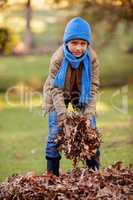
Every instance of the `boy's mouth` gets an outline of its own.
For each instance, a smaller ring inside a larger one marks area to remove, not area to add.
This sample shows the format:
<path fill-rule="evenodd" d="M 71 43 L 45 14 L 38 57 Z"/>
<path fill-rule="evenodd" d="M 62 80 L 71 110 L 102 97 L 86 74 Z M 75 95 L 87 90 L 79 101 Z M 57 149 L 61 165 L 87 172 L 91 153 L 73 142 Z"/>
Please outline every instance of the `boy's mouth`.
<path fill-rule="evenodd" d="M 76 56 L 81 56 L 83 54 L 80 52 L 74 52 L 72 53 Z"/>

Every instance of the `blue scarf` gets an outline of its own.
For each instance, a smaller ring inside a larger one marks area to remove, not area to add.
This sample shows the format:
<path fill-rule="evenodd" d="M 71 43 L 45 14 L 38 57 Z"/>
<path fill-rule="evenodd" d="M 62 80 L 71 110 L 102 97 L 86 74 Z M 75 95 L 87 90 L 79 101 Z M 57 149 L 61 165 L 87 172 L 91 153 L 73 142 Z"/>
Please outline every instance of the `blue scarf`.
<path fill-rule="evenodd" d="M 81 89 L 81 93 L 79 102 L 81 106 L 86 106 L 84 105 L 88 104 L 91 99 L 91 61 L 89 53 L 86 49 L 85 53 L 81 56 L 83 57 L 77 58 L 68 51 L 66 44 L 65 43 L 63 47 L 64 53 L 64 57 L 60 67 L 59 71 L 58 71 L 53 84 L 54 84 L 54 87 L 63 88 L 64 88 L 65 83 L 65 79 L 67 71 L 67 70 L 69 63 L 71 64 L 72 68 L 76 70 L 79 66 L 81 62 L 83 63 L 82 74 L 81 84 L 82 83 Z"/>

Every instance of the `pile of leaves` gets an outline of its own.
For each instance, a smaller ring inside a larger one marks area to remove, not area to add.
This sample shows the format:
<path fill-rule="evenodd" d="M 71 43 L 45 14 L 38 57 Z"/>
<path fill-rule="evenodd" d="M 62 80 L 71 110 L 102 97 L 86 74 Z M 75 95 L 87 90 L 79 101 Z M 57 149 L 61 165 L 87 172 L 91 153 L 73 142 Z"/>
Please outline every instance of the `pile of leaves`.
<path fill-rule="evenodd" d="M 28 173 L 24 176 L 16 175 L 9 177 L 7 181 L 2 183 L 0 186 L 0 200 L 45 200 L 103 200 L 133 200 L 133 167 L 123 167 L 122 163 L 117 161 L 117 163 L 101 171 L 93 171 L 86 168 L 82 169 L 76 168 L 70 173 L 65 173 L 57 177 L 51 174 L 43 174 L 42 176 L 38 176 L 33 173 Z"/>
<path fill-rule="evenodd" d="M 59 151 L 64 152 L 65 156 L 73 161 L 73 165 L 76 166 L 76 165 L 79 161 L 83 161 L 84 162 L 87 158 L 89 159 L 94 156 L 95 156 L 97 149 L 100 147 L 101 139 L 100 135 L 98 133 L 96 128 L 92 128 L 88 123 L 86 118 L 85 117 L 78 114 L 72 113 L 67 116 L 66 121 L 65 127 L 63 132 L 59 134 L 55 140 L 59 147 Z"/>

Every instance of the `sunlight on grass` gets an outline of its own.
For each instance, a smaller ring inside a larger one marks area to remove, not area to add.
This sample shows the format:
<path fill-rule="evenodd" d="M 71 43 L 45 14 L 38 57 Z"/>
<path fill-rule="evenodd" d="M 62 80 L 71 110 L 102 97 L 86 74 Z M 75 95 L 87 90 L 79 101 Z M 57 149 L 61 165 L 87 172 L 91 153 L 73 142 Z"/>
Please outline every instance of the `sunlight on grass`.
<path fill-rule="evenodd" d="M 105 104 L 107 103 L 102 102 L 98 102 L 97 105 L 97 110 L 99 114 L 106 112 L 108 112 L 110 109 L 109 105 Z"/>
<path fill-rule="evenodd" d="M 18 107 L 23 108 L 28 108 L 30 111 L 33 107 L 40 106 L 41 106 L 42 102 L 42 100 L 37 98 L 34 98 L 30 99 L 30 97 L 28 101 L 20 101 L 20 99 L 15 97 L 14 99 L 13 96 L 11 100 L 10 98 L 10 102 L 6 102 L 6 100 L 4 100 L 6 99 L 0 100 L 0 111 L 1 109 L 10 108 L 20 108 Z"/>
<path fill-rule="evenodd" d="M 0 101 L 0 111 L 7 107 L 6 102 L 4 101 Z"/>
<path fill-rule="evenodd" d="M 130 117 L 128 120 L 128 117 L 125 117 L 125 120 L 120 121 L 119 118 L 117 121 L 113 121 L 113 128 L 117 128 L 115 129 L 120 128 L 125 128 L 123 127 L 127 128 L 130 127 L 131 124 L 130 119 Z M 105 128 L 111 129 L 112 127 L 112 121 L 108 122 L 110 123 L 104 125 L 104 129 Z"/>
<path fill-rule="evenodd" d="M 11 90 L 7 92 L 0 96 L 0 109 L 9 108 L 14 108 L 18 107 L 23 108 L 28 108 L 30 110 L 34 107 L 43 105 L 42 104 L 42 92 L 32 90 L 32 88 L 28 87 L 21 83 L 20 84 L 12 88 L 9 89 Z"/>
<path fill-rule="evenodd" d="M 26 61 L 30 63 L 31 61 L 31 63 L 35 61 L 36 59 L 34 56 L 30 55 L 26 57 Z"/>

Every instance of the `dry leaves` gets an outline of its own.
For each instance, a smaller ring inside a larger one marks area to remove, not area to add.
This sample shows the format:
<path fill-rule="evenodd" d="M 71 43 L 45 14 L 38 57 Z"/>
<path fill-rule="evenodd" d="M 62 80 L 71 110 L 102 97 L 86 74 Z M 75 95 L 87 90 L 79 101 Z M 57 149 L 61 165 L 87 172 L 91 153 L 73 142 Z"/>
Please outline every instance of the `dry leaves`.
<path fill-rule="evenodd" d="M 42 176 L 38 176 L 33 173 L 28 173 L 22 176 L 18 175 L 9 177 L 7 182 L 0 184 L 0 200 L 133 200 L 133 168 L 129 167 L 123 167 L 120 161 L 115 164 L 101 171 L 93 171 L 86 168 L 82 169 L 77 168 L 72 171 L 71 174 L 66 174 L 68 173 L 62 174 L 59 178 L 51 174 L 43 174 Z"/>
<path fill-rule="evenodd" d="M 87 119 L 84 117 L 79 115 L 79 114 L 72 113 L 67 116 L 66 123 L 65 127 L 64 132 L 59 134 L 55 141 L 59 146 L 59 151 L 63 151 L 65 154 L 65 156 L 73 161 L 74 167 L 80 160 L 83 161 L 87 159 L 88 158 L 89 159 L 96 154 L 97 149 L 100 147 L 101 139 L 99 135 L 97 133 L 96 128 L 91 128 L 87 123 Z"/>

